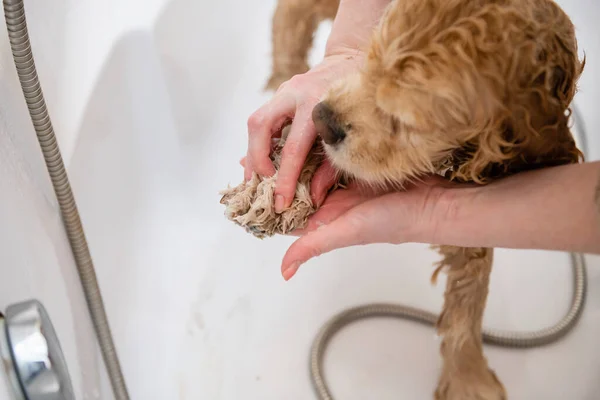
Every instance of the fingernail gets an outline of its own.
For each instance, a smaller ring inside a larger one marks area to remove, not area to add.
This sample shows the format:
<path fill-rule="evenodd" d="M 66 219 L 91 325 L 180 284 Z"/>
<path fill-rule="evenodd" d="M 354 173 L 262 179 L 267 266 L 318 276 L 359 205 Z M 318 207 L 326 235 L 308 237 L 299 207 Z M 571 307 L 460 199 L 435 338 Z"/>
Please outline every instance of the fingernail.
<path fill-rule="evenodd" d="M 283 278 L 287 281 L 293 277 L 299 268 L 301 264 L 300 262 L 294 262 L 286 269 L 282 272 Z"/>
<path fill-rule="evenodd" d="M 285 206 L 285 200 L 284 196 L 280 195 L 276 195 L 275 200 L 275 212 L 277 213 L 281 213 L 283 210 Z"/>

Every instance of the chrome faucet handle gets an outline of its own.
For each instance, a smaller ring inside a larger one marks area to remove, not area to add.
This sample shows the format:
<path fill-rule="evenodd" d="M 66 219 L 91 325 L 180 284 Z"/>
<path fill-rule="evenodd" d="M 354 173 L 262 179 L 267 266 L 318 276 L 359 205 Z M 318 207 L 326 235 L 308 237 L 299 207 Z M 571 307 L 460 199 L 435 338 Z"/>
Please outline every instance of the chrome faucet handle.
<path fill-rule="evenodd" d="M 9 306 L 6 310 L 3 323 L 5 332 L 0 332 L 0 337 L 5 336 L 7 346 L 1 346 L 8 349 L 10 360 L 6 360 L 6 354 L 2 354 L 6 370 L 12 367 L 13 371 L 7 371 L 10 380 L 16 376 L 19 388 L 12 388 L 16 390 L 19 389 L 27 400 L 75 400 L 67 368 L 58 338 L 47 313 L 41 303 L 36 300 L 31 300 Z M 17 393 L 14 398 L 21 398 Z"/>

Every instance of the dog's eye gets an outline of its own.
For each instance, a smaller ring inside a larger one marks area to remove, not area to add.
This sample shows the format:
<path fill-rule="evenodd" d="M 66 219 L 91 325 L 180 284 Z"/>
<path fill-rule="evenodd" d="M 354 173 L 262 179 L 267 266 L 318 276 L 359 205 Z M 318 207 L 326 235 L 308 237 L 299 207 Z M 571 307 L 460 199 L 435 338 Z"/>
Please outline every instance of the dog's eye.
<path fill-rule="evenodd" d="M 392 131 L 395 135 L 397 133 L 398 129 L 398 121 L 392 115 L 391 117 L 391 123 Z"/>
<path fill-rule="evenodd" d="M 352 129 L 352 124 L 348 123 L 345 127 L 346 131 L 348 131 Z"/>

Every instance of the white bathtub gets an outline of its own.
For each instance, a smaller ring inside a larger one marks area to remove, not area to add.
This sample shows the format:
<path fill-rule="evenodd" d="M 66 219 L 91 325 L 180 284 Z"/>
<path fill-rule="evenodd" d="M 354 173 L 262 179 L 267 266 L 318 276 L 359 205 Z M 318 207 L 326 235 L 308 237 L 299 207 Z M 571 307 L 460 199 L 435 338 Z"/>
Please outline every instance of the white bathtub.
<path fill-rule="evenodd" d="M 432 289 L 428 281 L 437 255 L 421 245 L 355 247 L 330 253 L 308 263 L 292 281 L 285 283 L 278 272 L 281 259 L 292 238 L 280 237 L 259 241 L 224 219 L 217 191 L 243 178 L 237 162 L 246 150 L 246 118 L 269 97 L 261 91 L 270 67 L 270 20 L 275 1 L 258 2 L 173 0 L 54 1 L 28 0 L 26 8 L 38 70 L 84 222 L 130 393 L 133 400 L 301 400 L 314 398 L 308 375 L 308 347 L 324 320 L 346 307 L 373 301 L 399 302 L 435 311 L 440 307 L 443 283 Z M 0 308 L 28 297 L 39 297 L 47 306 L 61 336 L 78 399 L 111 399 L 53 198 L 17 82 L 3 27 L 0 33 Z M 438 342 L 433 329 L 405 321 L 371 320 L 347 328 L 332 343 L 325 368 L 336 399 L 430 399 L 439 369 Z M 594 346 L 600 333 L 600 257 L 587 257 L 590 279 L 587 306 L 577 327 L 567 338 L 547 348 L 531 350 L 485 349 L 491 364 L 505 384 L 513 400 L 599 399 L 600 350 Z M 499 250 L 484 324 L 500 329 L 536 329 L 554 323 L 566 310 L 571 295 L 568 256 L 562 253 Z M 588 62 L 577 100 L 588 128 L 591 160 L 600 158 L 599 118 L 600 84 L 593 74 L 600 69 L 600 39 L 595 22 L 600 16 L 600 5 L 590 0 L 561 2 L 572 15 Z M 321 34 L 314 58 L 319 56 L 325 38 Z"/>

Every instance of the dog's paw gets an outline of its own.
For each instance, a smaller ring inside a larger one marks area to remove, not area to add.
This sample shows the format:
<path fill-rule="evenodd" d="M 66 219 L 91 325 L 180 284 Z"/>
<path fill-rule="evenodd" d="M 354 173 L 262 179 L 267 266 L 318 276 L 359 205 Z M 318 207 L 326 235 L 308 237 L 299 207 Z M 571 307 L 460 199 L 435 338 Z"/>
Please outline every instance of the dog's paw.
<path fill-rule="evenodd" d="M 435 394 L 435 400 L 507 400 L 506 392 L 504 387 L 492 370 L 487 369 L 486 373 L 466 374 L 457 373 L 451 374 L 444 371 L 441 376 Z"/>

